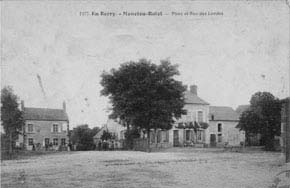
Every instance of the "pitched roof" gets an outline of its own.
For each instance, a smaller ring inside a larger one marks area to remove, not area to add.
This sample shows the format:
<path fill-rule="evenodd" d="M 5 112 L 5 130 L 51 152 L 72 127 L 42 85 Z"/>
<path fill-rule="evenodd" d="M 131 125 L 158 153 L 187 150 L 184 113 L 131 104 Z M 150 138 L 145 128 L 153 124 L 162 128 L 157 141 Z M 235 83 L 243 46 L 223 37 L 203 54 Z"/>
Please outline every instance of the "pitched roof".
<path fill-rule="evenodd" d="M 103 134 L 104 131 L 108 131 L 107 126 L 106 125 L 102 127 L 96 134 L 96 135 L 93 136 L 94 139 L 100 139 Z"/>
<path fill-rule="evenodd" d="M 250 105 L 239 105 L 236 110 L 236 112 L 240 115 L 245 111 L 248 109 L 249 109 Z"/>
<path fill-rule="evenodd" d="M 229 107 L 221 106 L 210 106 L 209 108 L 209 112 L 210 118 L 209 116 L 210 121 L 214 120 L 215 121 L 221 120 L 228 121 L 238 121 L 239 119 L 239 115 L 235 112 L 233 108 Z"/>
<path fill-rule="evenodd" d="M 187 91 L 184 93 L 185 99 L 185 103 L 190 104 L 200 104 L 209 105 L 209 103 L 208 103 L 199 97 L 195 94 L 191 93 L 193 92 Z"/>
<path fill-rule="evenodd" d="M 57 109 L 39 108 L 24 108 L 24 119 L 27 120 L 49 120 L 68 121 L 68 117 L 66 113 L 63 109 Z"/>

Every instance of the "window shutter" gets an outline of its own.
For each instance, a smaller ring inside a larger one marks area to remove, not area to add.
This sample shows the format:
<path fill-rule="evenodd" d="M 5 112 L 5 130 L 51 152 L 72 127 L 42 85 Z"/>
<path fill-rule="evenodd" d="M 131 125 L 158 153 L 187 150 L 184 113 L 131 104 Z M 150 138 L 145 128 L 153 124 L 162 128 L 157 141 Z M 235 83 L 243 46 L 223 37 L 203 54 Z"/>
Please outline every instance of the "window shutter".
<path fill-rule="evenodd" d="M 51 132 L 53 132 L 53 123 L 51 126 Z"/>
<path fill-rule="evenodd" d="M 60 134 L 62 127 L 61 129 L 62 125 L 60 124 L 58 124 L 58 131 Z"/>

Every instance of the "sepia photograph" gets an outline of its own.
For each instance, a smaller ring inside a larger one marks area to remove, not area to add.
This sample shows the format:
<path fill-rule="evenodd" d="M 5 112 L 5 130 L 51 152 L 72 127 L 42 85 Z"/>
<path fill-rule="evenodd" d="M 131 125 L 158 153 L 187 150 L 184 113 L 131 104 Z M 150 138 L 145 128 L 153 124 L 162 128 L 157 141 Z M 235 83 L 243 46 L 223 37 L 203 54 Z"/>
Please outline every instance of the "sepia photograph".
<path fill-rule="evenodd" d="M 208 0 L 204 1 L 180 0 L 126 0 L 122 1 L 114 0 L 53 0 L 49 1 L 31 0 L 1 0 L 1 7 L 1 153 L 1 188 L 290 188 L 290 95 L 290 4 L 289 0 Z"/>

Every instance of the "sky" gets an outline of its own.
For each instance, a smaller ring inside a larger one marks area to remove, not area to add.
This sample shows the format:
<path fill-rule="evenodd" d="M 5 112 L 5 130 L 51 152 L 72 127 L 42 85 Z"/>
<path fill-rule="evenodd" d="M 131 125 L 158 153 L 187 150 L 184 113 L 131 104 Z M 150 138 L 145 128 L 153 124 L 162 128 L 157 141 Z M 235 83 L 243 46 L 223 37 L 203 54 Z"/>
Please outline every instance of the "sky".
<path fill-rule="evenodd" d="M 184 1 L 126 1 L 122 2 L 116 1 L 26 1 L 1 1 L 1 88 L 10 85 L 27 107 L 62 108 L 62 101 L 66 102 L 71 127 L 81 124 L 87 123 L 90 127 L 101 126 L 106 123 L 110 105 L 109 100 L 100 94 L 102 87 L 100 83 L 102 72 L 114 68 L 118 68 L 120 64 L 131 60 L 136 61 L 143 57 L 157 64 L 163 59 L 169 59 L 172 64 L 178 64 L 180 73 L 177 79 L 188 85 L 196 84 L 198 88 L 198 95 L 203 99 L 213 105 L 236 107 L 242 104 L 248 104 L 252 94 L 258 91 L 267 91 L 279 98 L 289 97 L 289 8 L 284 1 Z M 124 16 L 123 11 L 132 12 L 162 12 L 162 16 Z M 121 13 L 116 16 L 92 16 L 91 12 L 102 12 Z M 223 14 L 215 15 L 199 15 L 199 12 L 218 12 Z M 194 12 L 198 15 L 185 16 L 185 12 Z M 86 15 L 79 12 L 90 12 Z"/>

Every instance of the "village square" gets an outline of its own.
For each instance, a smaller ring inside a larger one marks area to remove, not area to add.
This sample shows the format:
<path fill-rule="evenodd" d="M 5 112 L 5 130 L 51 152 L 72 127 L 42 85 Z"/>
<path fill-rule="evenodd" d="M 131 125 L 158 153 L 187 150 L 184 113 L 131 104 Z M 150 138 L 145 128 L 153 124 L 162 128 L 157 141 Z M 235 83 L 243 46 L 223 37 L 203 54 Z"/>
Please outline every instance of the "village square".
<path fill-rule="evenodd" d="M 81 3 L 77 1 L 22 1 L 4 1 L 1 5 L 1 188 L 65 188 L 121 188 L 125 187 L 184 188 L 283 188 L 290 187 L 289 48 L 289 8 L 286 2 L 271 1 L 247 2 L 177 1 L 169 3 L 163 1 L 151 2 L 88 1 Z"/>

